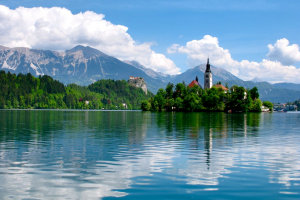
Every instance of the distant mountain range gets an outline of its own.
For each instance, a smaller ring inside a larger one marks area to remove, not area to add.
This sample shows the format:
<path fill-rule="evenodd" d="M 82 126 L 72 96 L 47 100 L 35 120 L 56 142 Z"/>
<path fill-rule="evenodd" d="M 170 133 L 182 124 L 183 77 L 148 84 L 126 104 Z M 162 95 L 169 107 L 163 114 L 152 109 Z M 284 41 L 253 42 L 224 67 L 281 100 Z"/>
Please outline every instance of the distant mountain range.
<path fill-rule="evenodd" d="M 36 76 L 43 75 L 49 75 L 65 84 L 74 83 L 81 85 L 87 85 L 101 79 L 127 80 L 131 76 L 138 76 L 144 78 L 151 92 L 164 85 L 160 81 L 147 75 L 146 71 L 107 55 L 93 48 L 81 46 L 77 46 L 64 52 L 60 52 L 45 50 L 37 50 L 26 48 L 9 48 L 0 46 L 0 68 L 3 70 L 15 73 L 30 73 Z"/>
<path fill-rule="evenodd" d="M 74 83 L 81 85 L 87 85 L 101 79 L 127 80 L 131 76 L 143 77 L 147 84 L 148 89 L 155 93 L 160 88 L 164 88 L 168 82 L 176 83 L 183 82 L 188 83 L 195 79 L 196 74 L 200 82 L 203 86 L 204 78 L 205 64 L 200 65 L 186 71 L 176 76 L 172 76 L 157 72 L 145 67 L 134 61 L 123 61 L 105 54 L 100 51 L 90 47 L 78 46 L 66 51 L 61 52 L 46 50 L 38 50 L 26 48 L 11 48 L 0 46 L 0 69 L 14 73 L 30 73 L 36 76 L 43 75 L 49 75 L 65 84 Z M 258 87 L 262 100 L 268 100 L 275 103 L 293 101 L 300 99 L 300 84 L 284 83 L 272 84 L 265 82 L 244 81 L 223 69 L 211 66 L 214 83 L 221 81 L 223 85 L 228 84 L 228 86 L 237 85 L 243 86 L 247 88 Z"/>

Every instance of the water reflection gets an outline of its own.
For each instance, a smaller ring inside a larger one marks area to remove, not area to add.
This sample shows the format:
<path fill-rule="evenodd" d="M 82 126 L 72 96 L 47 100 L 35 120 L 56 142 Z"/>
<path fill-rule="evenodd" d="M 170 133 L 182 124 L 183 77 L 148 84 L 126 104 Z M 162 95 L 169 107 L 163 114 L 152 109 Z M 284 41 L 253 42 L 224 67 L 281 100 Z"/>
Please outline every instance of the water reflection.
<path fill-rule="evenodd" d="M 238 171 L 253 169 L 263 174 L 253 174 L 252 185 L 258 184 L 260 180 L 268 179 L 268 184 L 280 184 L 284 186 L 284 191 L 277 191 L 273 194 L 289 192 L 297 194 L 296 190 L 300 187 L 300 156 L 299 142 L 300 137 L 299 116 L 254 113 L 246 114 L 204 113 L 158 113 L 136 112 L 46 111 L 0 111 L 0 194 L 4 199 L 12 197 L 16 199 L 27 198 L 70 198 L 75 199 L 80 198 L 97 199 L 105 197 L 124 197 L 131 194 L 134 187 L 140 184 L 149 187 L 149 190 L 164 186 L 152 184 L 158 176 L 168 176 L 167 184 L 184 182 L 184 188 L 177 188 L 186 193 L 195 193 L 201 196 L 201 191 L 224 191 L 226 187 L 223 183 L 230 179 L 233 184 L 238 184 L 243 174 L 236 178 L 234 174 Z M 143 177 L 141 181 L 137 181 L 137 177 Z M 291 126 L 291 130 L 286 129 Z"/>

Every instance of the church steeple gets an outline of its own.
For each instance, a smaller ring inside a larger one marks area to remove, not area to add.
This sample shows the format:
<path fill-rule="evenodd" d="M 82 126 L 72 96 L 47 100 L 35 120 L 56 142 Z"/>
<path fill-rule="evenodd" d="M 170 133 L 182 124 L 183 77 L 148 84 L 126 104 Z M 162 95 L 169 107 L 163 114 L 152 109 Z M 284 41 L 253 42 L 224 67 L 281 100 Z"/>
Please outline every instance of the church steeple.
<path fill-rule="evenodd" d="M 209 59 L 208 57 L 206 67 L 206 72 L 211 72 L 210 68 Z"/>
<path fill-rule="evenodd" d="M 212 87 L 212 75 L 209 62 L 209 57 L 207 60 L 206 69 L 204 75 L 204 89 L 208 89 Z"/>

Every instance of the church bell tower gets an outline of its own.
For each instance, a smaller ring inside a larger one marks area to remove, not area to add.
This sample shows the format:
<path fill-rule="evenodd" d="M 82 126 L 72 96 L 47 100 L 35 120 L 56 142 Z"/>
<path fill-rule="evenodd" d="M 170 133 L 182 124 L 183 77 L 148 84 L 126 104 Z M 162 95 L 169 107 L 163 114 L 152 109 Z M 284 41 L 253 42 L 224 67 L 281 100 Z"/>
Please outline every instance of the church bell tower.
<path fill-rule="evenodd" d="M 204 89 L 208 89 L 212 87 L 212 74 L 210 69 L 209 58 L 208 58 L 206 66 L 206 69 L 204 75 Z"/>

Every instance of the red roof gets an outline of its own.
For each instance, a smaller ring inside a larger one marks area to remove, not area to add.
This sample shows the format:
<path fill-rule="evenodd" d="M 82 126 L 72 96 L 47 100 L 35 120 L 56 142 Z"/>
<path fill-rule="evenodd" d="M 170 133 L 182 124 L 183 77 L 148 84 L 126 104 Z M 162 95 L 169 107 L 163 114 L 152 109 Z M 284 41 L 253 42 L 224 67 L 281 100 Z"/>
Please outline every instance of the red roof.
<path fill-rule="evenodd" d="M 190 88 L 195 86 L 195 85 L 199 86 L 199 83 L 195 80 L 194 80 L 187 86 Z"/>
<path fill-rule="evenodd" d="M 225 91 L 229 91 L 227 90 L 229 89 L 224 86 L 220 84 L 215 85 L 216 88 L 220 88 Z"/>

